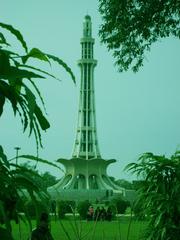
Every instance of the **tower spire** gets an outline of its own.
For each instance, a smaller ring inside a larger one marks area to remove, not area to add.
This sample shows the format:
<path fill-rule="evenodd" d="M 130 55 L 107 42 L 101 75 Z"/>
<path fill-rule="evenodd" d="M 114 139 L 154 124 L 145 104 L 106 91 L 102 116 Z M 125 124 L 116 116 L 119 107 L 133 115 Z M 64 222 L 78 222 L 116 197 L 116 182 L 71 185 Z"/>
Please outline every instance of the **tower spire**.
<path fill-rule="evenodd" d="M 94 38 L 92 38 L 92 28 L 91 17 L 87 14 L 84 19 L 83 26 L 83 36 L 80 40 L 82 49 L 81 54 L 81 58 L 78 62 L 81 71 L 81 75 L 80 94 L 79 101 L 78 122 L 76 136 L 73 153 L 73 157 L 78 157 L 86 159 L 86 160 L 94 158 L 100 158 L 100 154 L 97 137 L 96 120 L 95 109 L 94 86 L 94 69 L 97 64 L 97 60 L 93 59 L 93 52 Z"/>

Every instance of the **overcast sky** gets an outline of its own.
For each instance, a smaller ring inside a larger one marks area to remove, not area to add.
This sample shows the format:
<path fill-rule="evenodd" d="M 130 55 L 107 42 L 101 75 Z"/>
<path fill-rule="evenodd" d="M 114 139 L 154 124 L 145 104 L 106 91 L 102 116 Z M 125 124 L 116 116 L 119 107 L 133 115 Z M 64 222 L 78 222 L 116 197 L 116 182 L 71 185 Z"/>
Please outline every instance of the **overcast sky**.
<path fill-rule="evenodd" d="M 128 178 L 127 173 L 123 172 L 123 168 L 129 163 L 135 161 L 141 153 L 150 151 L 156 154 L 172 155 L 180 145 L 180 40 L 170 38 L 161 40 L 152 46 L 151 51 L 147 53 L 143 68 L 136 75 L 130 71 L 126 73 L 119 73 L 114 65 L 114 60 L 104 45 L 100 44 L 98 33 L 101 18 L 98 12 L 98 1 L 94 0 L 89 1 L 81 0 L 53 0 L 49 1 L 39 0 L 26 1 L 22 0 L 0 0 L 0 21 L 11 25 L 20 30 L 30 49 L 36 47 L 47 53 L 53 54 L 61 58 L 70 66 L 76 77 L 77 86 L 74 85 L 69 75 L 61 68 L 53 64 L 52 70 L 48 65 L 35 62 L 36 66 L 40 66 L 59 77 L 61 82 L 52 79 L 36 81 L 45 100 L 51 128 L 43 136 L 44 149 L 40 149 L 40 157 L 53 161 L 59 158 L 71 158 L 72 149 L 76 131 L 80 74 L 76 61 L 80 58 L 80 39 L 82 35 L 82 25 L 84 16 L 88 13 L 92 17 L 93 35 L 95 41 L 94 54 L 98 62 L 95 72 L 95 81 L 97 129 L 101 154 L 104 159 L 116 158 L 117 162 L 108 167 L 108 174 L 118 178 Z M 0 120 L 0 142 L 10 159 L 15 155 L 14 146 L 21 146 L 21 154 L 36 154 L 36 145 L 33 137 L 29 138 L 27 133 L 23 134 L 19 118 L 15 118 L 7 102 L 4 113 Z M 21 49 L 15 38 L 10 37 L 10 41 L 14 45 L 14 49 Z M 48 170 L 60 177 L 62 173 L 46 167 L 42 168 Z"/>

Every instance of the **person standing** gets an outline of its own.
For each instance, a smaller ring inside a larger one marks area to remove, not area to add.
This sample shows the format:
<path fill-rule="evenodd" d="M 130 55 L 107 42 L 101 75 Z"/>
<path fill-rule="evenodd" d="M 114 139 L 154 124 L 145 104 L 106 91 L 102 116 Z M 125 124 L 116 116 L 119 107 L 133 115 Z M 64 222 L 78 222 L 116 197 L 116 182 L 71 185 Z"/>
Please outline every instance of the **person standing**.
<path fill-rule="evenodd" d="M 42 213 L 40 217 L 40 221 L 37 227 L 32 231 L 30 240 L 54 240 L 51 234 L 49 227 L 49 218 L 48 214 L 44 212 L 45 213 Z"/>
<path fill-rule="evenodd" d="M 111 221 L 112 219 L 112 210 L 110 206 L 109 206 L 106 212 L 106 220 Z"/>

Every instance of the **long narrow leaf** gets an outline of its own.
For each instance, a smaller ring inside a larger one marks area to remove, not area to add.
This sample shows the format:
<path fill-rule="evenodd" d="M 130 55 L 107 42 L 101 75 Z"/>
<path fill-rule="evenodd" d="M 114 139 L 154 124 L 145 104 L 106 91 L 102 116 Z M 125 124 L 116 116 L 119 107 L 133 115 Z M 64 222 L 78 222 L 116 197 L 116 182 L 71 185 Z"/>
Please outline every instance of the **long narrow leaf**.
<path fill-rule="evenodd" d="M 55 76 L 49 73 L 48 72 L 38 68 L 27 65 L 21 64 L 20 63 L 19 67 L 27 68 L 35 70 L 49 76 L 55 79 L 60 81 L 60 79 L 59 79 Z"/>
<path fill-rule="evenodd" d="M 49 59 L 51 59 L 56 62 L 60 65 L 65 68 L 66 71 L 70 74 L 72 79 L 74 83 L 76 82 L 75 77 L 70 67 L 68 67 L 68 65 L 62 60 L 57 57 L 54 56 L 49 54 L 45 54 L 47 55 Z"/>
<path fill-rule="evenodd" d="M 15 29 L 13 26 L 6 24 L 0 22 L 0 27 L 1 27 L 9 31 L 14 35 L 15 35 L 17 39 L 18 39 L 25 50 L 27 53 L 28 51 L 28 49 L 26 43 L 23 38 L 23 37 L 19 30 Z"/>
<path fill-rule="evenodd" d="M 41 110 L 37 104 L 35 107 L 35 114 L 40 125 L 42 130 L 45 130 L 49 128 L 50 126 L 49 122 L 48 121 L 44 116 Z"/>
<path fill-rule="evenodd" d="M 8 44 L 3 34 L 0 32 L 0 44 L 3 44 L 7 46 L 10 46 L 9 42 Z"/>
<path fill-rule="evenodd" d="M 44 61 L 48 62 L 50 65 L 50 62 L 47 56 L 42 51 L 37 48 L 33 48 L 27 55 L 22 57 L 22 62 L 25 64 L 29 58 L 34 58 Z"/>
<path fill-rule="evenodd" d="M 56 164 L 44 159 L 36 157 L 32 155 L 20 155 L 18 158 L 24 159 L 22 158 L 32 160 L 32 161 L 36 161 L 47 164 L 48 165 L 50 165 L 59 169 L 64 172 L 63 169 L 62 169 L 57 165 Z"/>

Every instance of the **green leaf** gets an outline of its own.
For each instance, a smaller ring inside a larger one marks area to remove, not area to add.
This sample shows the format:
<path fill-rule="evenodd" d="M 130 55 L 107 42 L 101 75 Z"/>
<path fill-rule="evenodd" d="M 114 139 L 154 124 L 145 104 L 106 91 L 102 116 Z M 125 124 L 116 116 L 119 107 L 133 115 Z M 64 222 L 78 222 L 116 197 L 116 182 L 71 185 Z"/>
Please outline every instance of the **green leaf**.
<path fill-rule="evenodd" d="M 40 125 L 42 130 L 45 130 L 49 128 L 50 126 L 50 125 L 48 121 L 44 116 L 41 110 L 38 105 L 36 105 L 35 110 L 35 114 Z"/>
<path fill-rule="evenodd" d="M 0 27 L 1 27 L 9 31 L 14 35 L 15 35 L 17 39 L 18 39 L 25 50 L 27 53 L 28 51 L 28 49 L 26 43 L 23 38 L 23 37 L 19 30 L 15 29 L 13 26 L 6 24 L 0 22 Z"/>
<path fill-rule="evenodd" d="M 22 62 L 25 64 L 29 58 L 34 58 L 44 61 L 51 63 L 50 62 L 47 56 L 42 51 L 37 48 L 33 48 L 27 55 L 22 57 Z"/>
<path fill-rule="evenodd" d="M 166 232 L 166 228 L 164 226 L 161 233 L 161 239 L 165 239 Z"/>
<path fill-rule="evenodd" d="M 0 91 L 0 117 L 2 115 L 3 111 L 3 107 L 5 103 L 5 98 Z"/>
<path fill-rule="evenodd" d="M 0 200 L 0 213 L 3 218 L 3 219 L 5 223 L 6 228 L 9 232 L 10 233 L 11 232 L 11 228 L 10 221 L 8 221 L 8 219 L 7 212 L 5 211 L 3 202 Z"/>
<path fill-rule="evenodd" d="M 22 159 L 26 159 L 38 162 L 45 163 L 46 164 L 57 168 L 64 172 L 60 167 L 56 165 L 56 164 L 44 159 L 36 157 L 32 155 L 21 155 L 17 158 Z"/>
<path fill-rule="evenodd" d="M 62 60 L 57 57 L 54 56 L 49 54 L 46 54 L 46 56 L 50 59 L 51 59 L 56 62 L 60 65 L 65 68 L 66 71 L 70 74 L 72 79 L 74 83 L 76 82 L 75 77 L 70 67 L 68 67 L 68 65 Z"/>
<path fill-rule="evenodd" d="M 41 94 L 38 88 L 34 82 L 30 79 L 29 80 L 33 86 L 37 93 L 40 99 L 46 113 L 46 111 L 45 104 L 42 96 L 41 95 Z"/>
<path fill-rule="evenodd" d="M 10 44 L 8 44 L 3 34 L 0 32 L 0 44 L 4 44 L 8 46 L 10 46 Z"/>
<path fill-rule="evenodd" d="M 51 74 L 46 71 L 42 70 L 38 68 L 27 65 L 19 64 L 19 67 L 27 68 L 35 70 L 49 76 L 55 79 L 60 81 L 60 79 L 59 79 L 55 76 Z"/>
<path fill-rule="evenodd" d="M 36 142 L 37 140 L 42 148 L 43 146 L 42 144 L 41 133 L 37 119 L 34 117 L 33 121 L 34 127 L 33 131 L 34 130 L 35 137 L 37 138 Z"/>
<path fill-rule="evenodd" d="M 0 93 L 11 102 L 14 112 L 15 114 L 17 107 L 17 103 L 18 97 L 12 86 L 11 86 L 5 82 L 1 80 L 0 81 Z"/>
<path fill-rule="evenodd" d="M 1 78 L 4 79 L 12 79 L 10 78 L 14 79 L 19 78 L 21 79 L 26 78 L 46 78 L 40 75 L 30 71 L 24 70 L 11 66 L 10 68 L 9 66 L 9 71 L 3 74 L 2 74 Z"/>
<path fill-rule="evenodd" d="M 24 86 L 26 94 L 26 99 L 28 103 L 28 114 L 31 122 L 33 120 L 33 116 L 36 104 L 36 98 L 35 96 L 29 88 L 25 85 Z"/>
<path fill-rule="evenodd" d="M 2 159 L 3 163 L 4 161 L 5 166 L 9 168 L 9 163 L 7 159 L 7 157 L 4 153 L 3 148 L 0 144 L 0 159 Z"/>
<path fill-rule="evenodd" d="M 0 78 L 2 79 L 4 74 L 8 73 L 9 72 L 10 64 L 9 60 L 9 56 L 4 50 L 0 50 Z"/>

